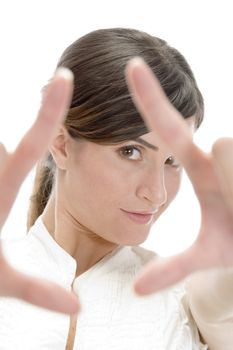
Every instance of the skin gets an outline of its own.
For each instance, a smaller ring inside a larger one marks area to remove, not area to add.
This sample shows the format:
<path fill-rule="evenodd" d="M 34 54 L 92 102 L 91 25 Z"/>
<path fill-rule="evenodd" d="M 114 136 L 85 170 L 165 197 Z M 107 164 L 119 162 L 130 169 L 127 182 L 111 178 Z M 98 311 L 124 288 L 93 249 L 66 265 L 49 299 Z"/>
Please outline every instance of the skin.
<path fill-rule="evenodd" d="M 146 240 L 153 224 L 168 206 L 177 194 L 180 184 L 182 168 L 170 151 L 153 132 L 144 135 L 137 141 L 128 141 L 113 145 L 101 145 L 84 140 L 79 141 L 72 139 L 64 128 L 61 127 L 53 141 L 50 149 L 57 167 L 56 186 L 52 198 L 49 202 L 42 216 L 43 222 L 58 244 L 70 254 L 78 262 L 77 276 L 84 272 L 107 254 L 120 246 L 127 245 L 138 245 Z M 155 211 L 149 222 L 143 224 L 135 223 L 121 209 L 132 212 Z M 194 118 L 190 118 L 186 122 L 193 130 Z"/>

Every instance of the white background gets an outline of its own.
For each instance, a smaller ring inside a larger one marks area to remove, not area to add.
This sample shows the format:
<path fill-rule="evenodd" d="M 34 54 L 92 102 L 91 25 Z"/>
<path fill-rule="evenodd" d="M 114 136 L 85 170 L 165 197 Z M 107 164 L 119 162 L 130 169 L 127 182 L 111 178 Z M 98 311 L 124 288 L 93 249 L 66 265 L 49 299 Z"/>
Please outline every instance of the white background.
<path fill-rule="evenodd" d="M 232 41 L 233 24 L 230 6 L 232 1 L 181 1 L 151 1 L 147 0 L 141 1 L 119 0 L 77 1 L 69 0 L 11 1 L 0 2 L 0 101 L 1 105 L 0 124 L 0 139 L 11 152 L 34 119 L 40 102 L 40 90 L 53 73 L 57 60 L 65 48 L 79 37 L 92 30 L 111 27 L 129 27 L 142 30 L 164 39 L 183 53 L 192 68 L 205 99 L 206 110 L 203 124 L 195 136 L 195 140 L 207 153 L 216 138 L 233 135 L 232 88 L 233 66 Z M 197 235 L 200 220 L 198 204 L 189 181 L 184 177 L 180 193 L 175 201 L 154 226 L 147 241 L 142 245 L 165 256 L 178 252 L 191 244 Z M 26 215 L 34 172 L 32 171 L 23 185 L 3 231 L 3 237 L 19 237 L 26 234 Z"/>

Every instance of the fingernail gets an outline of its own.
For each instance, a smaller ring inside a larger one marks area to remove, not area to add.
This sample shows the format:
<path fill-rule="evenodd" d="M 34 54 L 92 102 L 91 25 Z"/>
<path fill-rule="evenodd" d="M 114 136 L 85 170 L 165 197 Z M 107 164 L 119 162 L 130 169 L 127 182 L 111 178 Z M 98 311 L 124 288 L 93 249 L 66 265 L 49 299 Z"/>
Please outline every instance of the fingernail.
<path fill-rule="evenodd" d="M 56 69 L 55 75 L 56 77 L 60 77 L 65 79 L 69 81 L 73 81 L 74 80 L 74 76 L 71 70 L 65 67 L 60 67 Z"/>
<path fill-rule="evenodd" d="M 145 61 L 139 56 L 135 56 L 137 57 L 133 57 L 130 61 L 130 65 L 136 66 L 144 64 L 145 66 Z"/>
<path fill-rule="evenodd" d="M 152 95 L 151 99 L 154 95 L 154 88 L 155 82 L 152 78 L 150 72 L 151 69 L 149 67 L 144 60 L 140 57 L 134 57 L 129 63 L 131 71 L 131 77 L 134 83 L 134 87 L 133 89 L 142 99 L 145 95 L 145 93 Z"/>

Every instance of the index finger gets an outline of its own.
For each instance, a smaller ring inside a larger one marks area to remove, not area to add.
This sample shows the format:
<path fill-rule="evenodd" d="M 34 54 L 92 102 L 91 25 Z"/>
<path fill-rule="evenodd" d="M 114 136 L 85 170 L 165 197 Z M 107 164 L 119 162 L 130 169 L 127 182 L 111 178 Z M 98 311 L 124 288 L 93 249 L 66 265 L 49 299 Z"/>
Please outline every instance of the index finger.
<path fill-rule="evenodd" d="M 68 69 L 60 68 L 51 82 L 46 89 L 44 98 L 36 120 L 32 126 L 22 139 L 14 152 L 9 156 L 0 173 L 0 191 L 1 197 L 0 220 L 0 228 L 3 225 L 8 215 L 21 184 L 38 159 L 46 150 L 55 130 L 61 122 L 64 117 L 69 106 L 72 92 L 72 87 L 73 75 Z"/>
<path fill-rule="evenodd" d="M 157 132 L 158 136 L 172 151 L 184 166 L 194 185 L 199 183 L 200 179 L 200 172 L 203 171 L 206 175 L 207 167 L 207 155 L 193 143 L 191 130 L 187 126 L 182 116 L 169 101 L 162 88 L 158 80 L 148 65 L 140 58 L 136 57 L 129 62 L 126 68 L 126 78 L 130 92 L 131 91 L 133 100 L 149 129 Z"/>

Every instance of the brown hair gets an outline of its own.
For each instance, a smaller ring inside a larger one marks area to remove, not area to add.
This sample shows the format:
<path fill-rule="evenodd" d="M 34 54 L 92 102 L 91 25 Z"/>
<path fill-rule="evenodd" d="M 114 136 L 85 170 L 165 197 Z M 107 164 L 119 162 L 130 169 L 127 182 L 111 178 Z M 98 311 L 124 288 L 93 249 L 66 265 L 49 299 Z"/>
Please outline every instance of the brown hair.
<path fill-rule="evenodd" d="M 166 94 L 171 102 L 184 118 L 196 115 L 196 129 L 201 124 L 204 112 L 204 105 L 203 100 L 190 67 L 184 57 L 174 48 L 169 46 L 166 41 L 138 30 L 123 28 L 113 28 L 96 30 L 82 37 L 70 45 L 63 53 L 57 65 L 67 67 L 72 70 L 74 77 L 74 91 L 72 101 L 64 125 L 72 138 L 83 138 L 96 143 L 107 144 L 120 142 L 134 139 L 148 132 L 143 120 L 134 105 L 127 87 L 125 77 L 125 67 L 130 58 L 140 55 L 149 65 L 158 78 Z M 42 214 L 53 188 L 55 163 L 50 153 L 37 164 L 36 173 L 28 214 L 27 229 L 31 227 L 39 215 Z"/>

